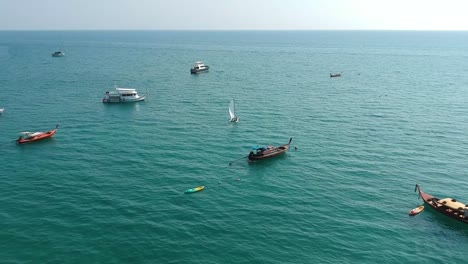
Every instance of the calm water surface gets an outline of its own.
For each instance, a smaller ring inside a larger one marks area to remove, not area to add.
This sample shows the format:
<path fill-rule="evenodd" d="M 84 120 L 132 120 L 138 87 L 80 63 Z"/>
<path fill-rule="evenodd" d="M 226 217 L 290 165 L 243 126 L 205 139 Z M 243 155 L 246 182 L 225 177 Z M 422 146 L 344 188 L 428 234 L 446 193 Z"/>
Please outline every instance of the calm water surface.
<path fill-rule="evenodd" d="M 427 193 L 468 201 L 466 180 L 468 145 L 468 32 L 279 31 L 83 31 L 26 32 L 0 31 L 0 108 L 7 108 L 0 118 L 1 180 L 0 191 L 0 262 L 11 263 L 397 263 L 463 263 L 468 242 L 468 227 L 429 210 L 415 217 L 408 217 L 409 210 L 421 204 L 413 187 L 418 182 Z M 285 156 L 250 164 L 243 160 L 227 165 L 248 154 L 252 145 L 279 145 L 285 143 L 293 137 L 292 148 Z M 114 86 L 131 87 L 151 94 L 145 102 L 121 105 L 101 104 L 103 94 Z M 13 141 L 21 131 L 47 131 L 57 124 L 61 125 L 54 139 L 18 147 Z M 212 67 L 209 73 L 191 76 L 188 69 L 199 59 Z M 240 123 L 229 124 L 228 104 L 235 97 Z M 186 195 L 184 189 L 206 185 L 204 192 Z M 53 59 L 50 53 L 62 48 L 66 57 Z M 328 74 L 342 72 L 342 77 L 330 79 Z"/>

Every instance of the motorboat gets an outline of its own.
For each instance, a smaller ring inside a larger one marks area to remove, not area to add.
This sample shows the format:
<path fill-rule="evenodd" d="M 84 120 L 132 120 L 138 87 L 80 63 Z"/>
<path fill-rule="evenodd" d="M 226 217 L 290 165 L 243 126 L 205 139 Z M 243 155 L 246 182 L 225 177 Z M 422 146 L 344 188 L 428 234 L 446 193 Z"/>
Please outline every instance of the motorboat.
<path fill-rule="evenodd" d="M 59 125 L 56 125 L 56 128 L 52 130 L 45 132 L 22 132 L 21 135 L 16 141 L 18 144 L 22 144 L 29 143 L 37 141 L 42 140 L 53 137 L 56 133 L 58 129 Z"/>
<path fill-rule="evenodd" d="M 330 78 L 339 77 L 341 77 L 342 73 L 330 73 Z"/>
<path fill-rule="evenodd" d="M 136 90 L 137 89 L 131 88 L 115 88 L 115 91 L 106 91 L 105 95 L 103 99 L 103 103 L 119 103 L 132 102 L 136 102 L 145 100 L 147 94 L 140 96 Z"/>
<path fill-rule="evenodd" d="M 194 67 L 190 69 L 190 73 L 193 74 L 195 74 L 203 72 L 208 72 L 209 68 L 210 67 L 204 64 L 205 63 L 198 61 L 200 62 L 195 62 Z"/>
<path fill-rule="evenodd" d="M 4 108 L 0 108 L 0 115 L 3 114 L 4 110 Z"/>
<path fill-rule="evenodd" d="M 57 51 L 53 53 L 52 52 L 52 57 L 61 57 L 65 56 L 65 53 L 61 51 Z"/>

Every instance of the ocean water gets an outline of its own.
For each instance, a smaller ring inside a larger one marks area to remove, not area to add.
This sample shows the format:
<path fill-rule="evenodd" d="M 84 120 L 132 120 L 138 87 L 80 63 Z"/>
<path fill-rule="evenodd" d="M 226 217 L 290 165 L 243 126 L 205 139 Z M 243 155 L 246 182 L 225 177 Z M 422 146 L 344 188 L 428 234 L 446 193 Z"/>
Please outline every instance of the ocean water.
<path fill-rule="evenodd" d="M 416 217 L 408 217 L 408 211 L 422 203 L 413 189 L 418 182 L 424 191 L 442 198 L 451 197 L 468 202 L 467 176 L 468 130 L 468 32 L 286 31 L 4 31 L 0 33 L 0 107 L 6 109 L 0 120 L 0 263 L 458 263 L 466 262 L 468 227 L 427 209 Z M 101 102 L 104 93 L 115 86 L 133 87 L 150 96 L 142 103 L 108 105 Z M 228 164 L 247 155 L 253 145 L 278 145 L 287 143 L 291 136 L 293 140 L 290 152 L 274 159 L 251 163 L 244 159 Z M 18 147 L 14 142 L 22 131 L 48 131 L 57 125 L 61 126 L 53 139 Z M 189 69 L 199 59 L 211 67 L 209 74 L 189 75 Z M 240 122 L 229 124 L 228 106 L 231 98 L 235 98 Z M 207 186 L 203 192 L 187 195 L 183 191 L 201 185 Z M 66 57 L 53 58 L 50 53 L 62 48 Z M 328 74 L 342 72 L 342 77 L 330 79 Z"/>

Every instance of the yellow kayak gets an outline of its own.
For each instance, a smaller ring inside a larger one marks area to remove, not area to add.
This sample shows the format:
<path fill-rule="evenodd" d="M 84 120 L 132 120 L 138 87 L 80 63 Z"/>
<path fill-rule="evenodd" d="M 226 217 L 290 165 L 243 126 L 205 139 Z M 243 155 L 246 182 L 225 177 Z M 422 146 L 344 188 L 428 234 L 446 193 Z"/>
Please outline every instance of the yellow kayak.
<path fill-rule="evenodd" d="M 199 186 L 199 187 L 188 189 L 184 192 L 186 193 L 191 193 L 198 192 L 204 190 L 205 186 Z"/>

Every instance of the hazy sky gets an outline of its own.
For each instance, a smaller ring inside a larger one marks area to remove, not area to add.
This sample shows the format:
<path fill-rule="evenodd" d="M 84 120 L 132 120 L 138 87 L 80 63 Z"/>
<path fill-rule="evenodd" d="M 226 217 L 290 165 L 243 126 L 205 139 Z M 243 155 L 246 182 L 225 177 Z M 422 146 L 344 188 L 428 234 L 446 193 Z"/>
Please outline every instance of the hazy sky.
<path fill-rule="evenodd" d="M 199 30 L 280 30 L 294 29 L 299 30 L 360 29 L 393 30 L 468 30 L 468 0 L 0 0 L 0 30 L 72 30 L 121 29 L 125 30 L 140 29 L 145 30 L 176 29 Z"/>

